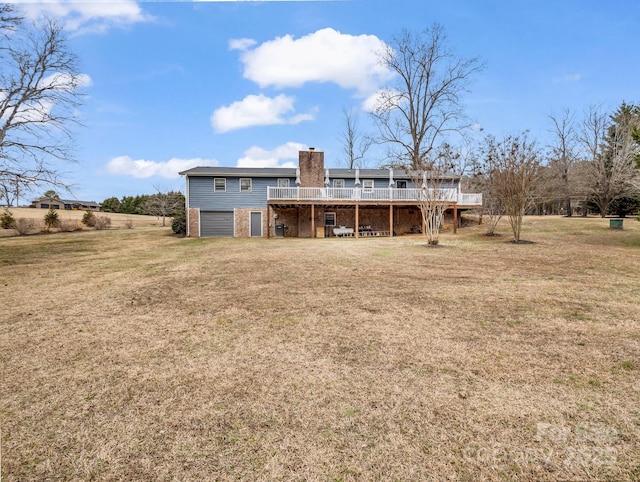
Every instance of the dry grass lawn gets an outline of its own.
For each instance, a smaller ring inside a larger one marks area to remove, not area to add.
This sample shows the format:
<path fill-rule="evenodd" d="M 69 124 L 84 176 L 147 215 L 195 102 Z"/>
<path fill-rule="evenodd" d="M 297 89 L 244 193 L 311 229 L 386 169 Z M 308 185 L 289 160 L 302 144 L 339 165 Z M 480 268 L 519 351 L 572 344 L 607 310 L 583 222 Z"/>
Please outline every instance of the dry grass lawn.
<path fill-rule="evenodd" d="M 116 213 L 95 212 L 95 216 L 105 216 L 109 218 L 111 222 L 111 229 L 128 229 L 155 226 L 162 226 L 162 219 L 152 216 L 133 215 Z M 48 212 L 48 209 L 24 208 L 10 208 L 9 211 L 16 220 L 21 218 L 34 221 L 34 231 L 29 235 L 41 233 L 45 228 L 44 217 Z M 79 210 L 55 210 L 61 222 L 69 226 L 71 225 L 76 226 L 83 230 L 92 230 L 81 224 L 85 211 Z M 18 234 L 15 230 L 6 230 L 0 228 L 0 238 L 15 236 Z M 165 223 L 170 227 L 171 219 L 167 217 Z M 5 208 L 0 208 L 0 215 L 4 214 L 6 210 Z M 60 232 L 61 230 L 57 228 L 52 228 L 51 232 Z"/>
<path fill-rule="evenodd" d="M 608 230 L 608 219 L 526 218 L 522 236 L 533 244 L 509 244 L 506 223 L 501 228 L 504 237 L 484 238 L 482 225 L 443 235 L 439 248 L 428 248 L 420 235 L 387 239 L 181 239 L 156 226 L 0 239 L 1 340 L 2 388 L 0 402 L 3 481 L 54 480 L 283 480 L 335 481 L 404 480 L 639 480 L 640 468 L 640 222 L 627 218 L 624 231 Z"/>

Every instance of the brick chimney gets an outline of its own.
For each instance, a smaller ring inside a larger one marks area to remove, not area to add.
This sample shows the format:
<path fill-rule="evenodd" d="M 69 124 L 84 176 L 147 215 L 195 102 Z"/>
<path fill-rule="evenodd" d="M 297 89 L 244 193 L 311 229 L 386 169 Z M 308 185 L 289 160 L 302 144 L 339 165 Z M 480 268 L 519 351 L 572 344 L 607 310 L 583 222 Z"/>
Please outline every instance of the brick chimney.
<path fill-rule="evenodd" d="M 316 148 L 310 147 L 308 151 L 299 151 L 299 163 L 301 187 L 323 187 L 324 183 L 324 152 L 314 150 Z"/>

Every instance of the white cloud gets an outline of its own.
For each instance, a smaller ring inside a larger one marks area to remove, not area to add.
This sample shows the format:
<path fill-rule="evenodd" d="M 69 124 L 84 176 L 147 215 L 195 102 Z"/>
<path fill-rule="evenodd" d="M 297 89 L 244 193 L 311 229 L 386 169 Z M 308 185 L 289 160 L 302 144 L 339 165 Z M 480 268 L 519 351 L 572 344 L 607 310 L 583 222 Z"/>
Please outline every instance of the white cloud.
<path fill-rule="evenodd" d="M 368 112 L 374 112 L 377 106 L 382 102 L 384 93 L 388 91 L 382 90 L 378 90 L 367 97 L 362 103 L 362 107 L 363 111 Z"/>
<path fill-rule="evenodd" d="M 229 42 L 229 49 L 234 50 L 246 51 L 257 43 L 255 40 L 246 38 L 240 39 L 231 39 Z"/>
<path fill-rule="evenodd" d="M 287 117 L 286 114 L 294 111 L 295 98 L 281 94 L 274 98 L 262 94 L 246 96 L 242 101 L 237 101 L 228 106 L 222 107 L 214 111 L 211 117 L 211 124 L 216 133 L 221 133 L 252 126 L 263 126 L 279 124 L 296 124 L 306 120 L 312 120 L 314 116 L 310 113 Z"/>
<path fill-rule="evenodd" d="M 8 0 L 12 3 L 19 4 L 26 16 L 32 19 L 37 19 L 45 15 L 60 19 L 65 29 L 76 34 L 87 33 L 103 32 L 112 27 L 122 27 L 136 23 L 149 21 L 153 18 L 144 12 L 135 0 L 121 0 L 114 2 L 75 1 L 65 0 L 50 0 L 46 2 L 31 0 Z"/>
<path fill-rule="evenodd" d="M 106 166 L 106 170 L 111 174 L 131 176 L 135 178 L 148 178 L 156 176 L 170 179 L 179 177 L 179 172 L 198 166 L 215 166 L 219 164 L 217 160 L 197 158 L 187 159 L 173 158 L 167 161 L 161 162 L 152 161 L 141 159 L 135 160 L 127 156 L 120 156 L 110 160 Z"/>
<path fill-rule="evenodd" d="M 69 93 L 92 85 L 92 81 L 91 77 L 85 74 L 80 74 L 73 76 L 68 73 L 56 73 L 41 79 L 38 84 L 38 88 L 43 89 L 48 89 L 52 95 L 50 97 L 36 101 L 28 101 L 21 104 L 12 121 L 12 124 L 23 123 L 41 123 L 53 125 L 50 118 L 52 111 L 56 105 L 55 99 L 55 95 L 52 91 L 59 91 L 63 96 L 65 92 Z M 6 121 L 11 111 L 7 111 L 0 118 L 1 121 Z M 6 98 L 6 94 L 0 92 L 0 103 Z M 79 117 L 79 111 L 73 110 L 72 117 Z"/>
<path fill-rule="evenodd" d="M 375 91 L 391 77 L 391 72 L 380 64 L 378 54 L 385 46 L 383 41 L 372 35 L 363 35 L 355 36 L 341 33 L 331 28 L 325 28 L 295 40 L 290 34 L 265 42 L 251 50 L 245 38 L 237 43 L 245 48 L 241 56 L 244 67 L 244 77 L 255 82 L 261 87 L 274 87 L 278 88 L 299 87 L 308 82 L 332 82 L 346 89 L 354 89 L 360 96 L 365 97 Z"/>
<path fill-rule="evenodd" d="M 566 74 L 553 80 L 557 83 L 572 83 L 579 82 L 582 78 L 581 74 L 577 73 L 574 73 L 570 74 Z"/>
<path fill-rule="evenodd" d="M 237 161 L 237 167 L 266 168 L 281 167 L 296 168 L 298 164 L 298 159 L 299 151 L 308 149 L 305 145 L 293 142 L 289 142 L 270 150 L 254 146 L 245 151 L 244 156 Z"/>
<path fill-rule="evenodd" d="M 86 74 L 79 74 L 74 76 L 68 73 L 56 73 L 42 79 L 38 84 L 39 88 L 44 88 L 70 92 L 75 90 L 92 86 L 93 82 L 90 76 Z"/>

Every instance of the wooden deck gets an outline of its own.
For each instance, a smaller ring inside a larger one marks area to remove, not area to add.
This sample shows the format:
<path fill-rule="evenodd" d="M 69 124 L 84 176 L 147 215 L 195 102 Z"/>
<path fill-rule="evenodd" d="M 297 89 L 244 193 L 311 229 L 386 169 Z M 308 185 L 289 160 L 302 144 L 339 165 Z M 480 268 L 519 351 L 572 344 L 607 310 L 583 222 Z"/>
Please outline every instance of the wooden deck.
<path fill-rule="evenodd" d="M 427 199 L 470 208 L 482 206 L 482 194 L 470 193 L 462 193 L 454 188 L 450 188 L 434 190 L 427 189 L 378 188 L 374 189 L 354 188 L 342 188 L 290 187 L 286 188 L 280 187 L 268 187 L 267 198 L 269 204 L 288 204 L 292 205 L 311 204 L 354 205 L 410 205 L 422 202 Z"/>

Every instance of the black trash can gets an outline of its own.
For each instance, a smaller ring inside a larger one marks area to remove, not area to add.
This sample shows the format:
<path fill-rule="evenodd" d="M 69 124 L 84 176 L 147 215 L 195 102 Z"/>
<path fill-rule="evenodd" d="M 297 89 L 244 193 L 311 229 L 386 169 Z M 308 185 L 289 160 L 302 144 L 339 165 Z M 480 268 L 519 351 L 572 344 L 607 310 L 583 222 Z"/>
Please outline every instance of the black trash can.
<path fill-rule="evenodd" d="M 275 227 L 275 237 L 284 237 L 285 231 L 285 225 L 283 224 L 276 224 Z"/>

